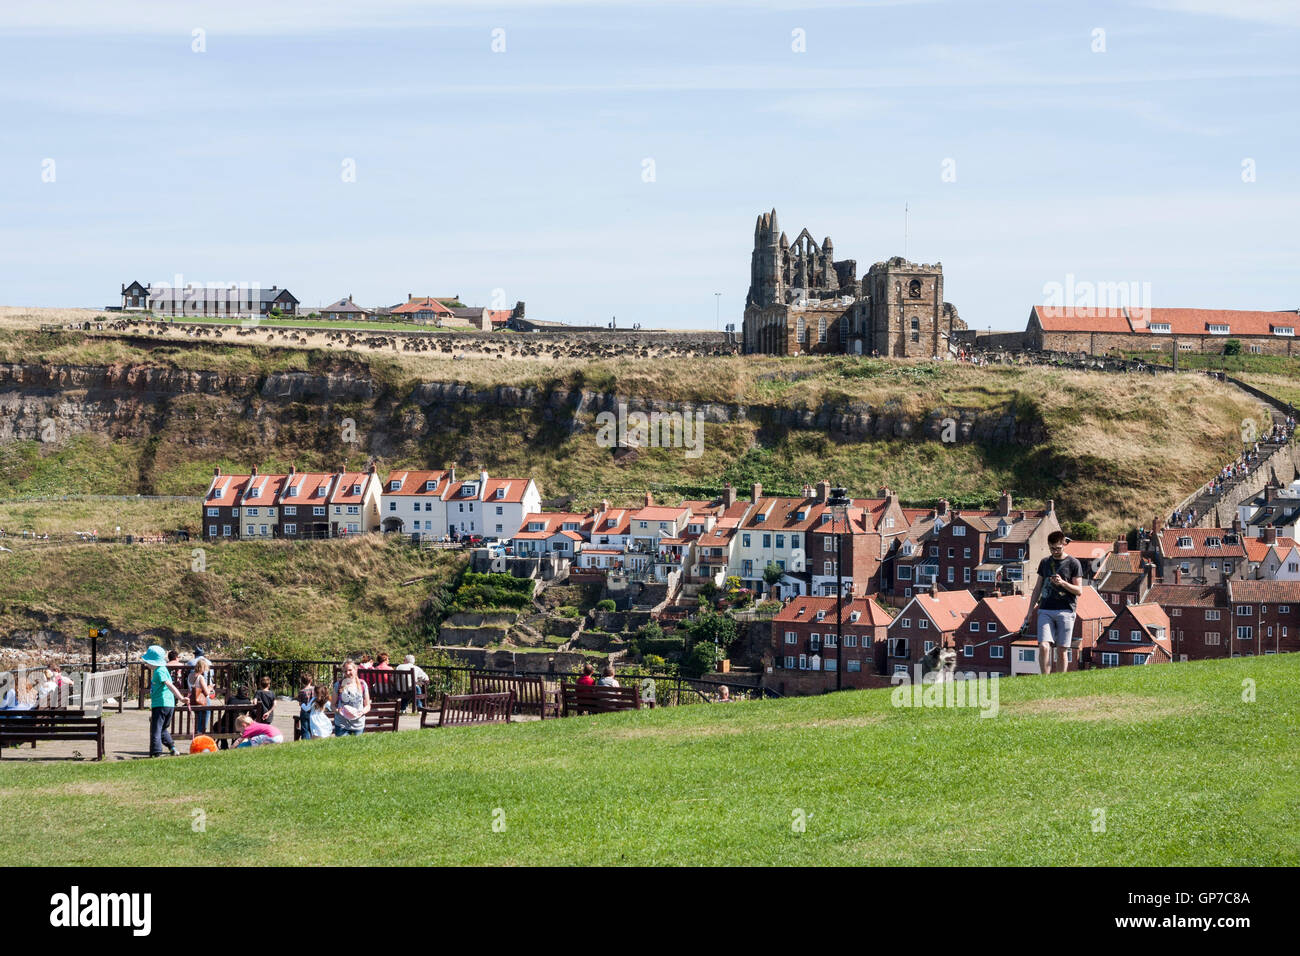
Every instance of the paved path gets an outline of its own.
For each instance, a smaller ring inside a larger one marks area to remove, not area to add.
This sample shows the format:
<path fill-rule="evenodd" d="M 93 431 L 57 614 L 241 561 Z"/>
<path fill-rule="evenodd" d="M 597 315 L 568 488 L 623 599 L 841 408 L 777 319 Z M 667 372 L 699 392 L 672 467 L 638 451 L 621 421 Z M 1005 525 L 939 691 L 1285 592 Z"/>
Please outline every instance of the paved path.
<path fill-rule="evenodd" d="M 149 709 L 136 710 L 134 701 L 129 701 L 121 714 L 114 710 L 105 709 L 105 761 L 148 758 L 149 742 Z M 64 742 L 38 742 L 35 747 L 5 748 L 3 760 L 50 761 L 94 760 L 96 746 L 90 741 L 68 741 Z M 292 715 L 297 712 L 297 703 L 279 700 L 272 723 L 282 732 L 286 745 L 293 741 Z M 419 730 L 419 715 L 403 714 L 399 718 L 399 731 Z M 189 740 L 177 741 L 177 749 L 183 754 L 188 754 Z M 528 721 L 538 719 L 531 716 L 515 716 L 514 721 Z M 299 744 L 305 746 L 311 742 Z"/>

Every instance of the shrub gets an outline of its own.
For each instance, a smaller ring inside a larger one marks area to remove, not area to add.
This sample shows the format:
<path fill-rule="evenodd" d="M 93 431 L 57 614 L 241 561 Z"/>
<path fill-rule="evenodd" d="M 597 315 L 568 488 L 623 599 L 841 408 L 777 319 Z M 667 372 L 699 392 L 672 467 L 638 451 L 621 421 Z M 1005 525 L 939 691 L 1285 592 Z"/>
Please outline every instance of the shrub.
<path fill-rule="evenodd" d="M 717 663 L 722 657 L 721 649 L 710 642 L 702 641 L 695 645 L 682 664 L 682 672 L 688 677 L 698 677 L 714 669 Z"/>
<path fill-rule="evenodd" d="M 1240 340 L 1234 339 L 1229 339 L 1224 342 L 1223 355 L 1228 356 L 1241 355 L 1241 344 Z"/>
<path fill-rule="evenodd" d="M 1100 532 L 1096 524 L 1090 521 L 1077 521 L 1070 524 L 1064 529 L 1069 537 L 1073 539 L 1093 541 L 1098 540 Z"/>
<path fill-rule="evenodd" d="M 580 610 L 575 606 L 560 606 L 555 613 L 559 616 L 568 619 L 577 619 L 580 615 Z"/>
<path fill-rule="evenodd" d="M 721 649 L 727 649 L 738 637 L 736 623 L 728 615 L 704 610 L 697 618 L 689 623 L 688 628 L 692 638 L 697 643 L 715 644 Z"/>
<path fill-rule="evenodd" d="M 615 602 L 611 599 L 603 599 L 597 603 L 596 608 L 598 611 L 607 612 L 613 612 L 616 608 Z"/>
<path fill-rule="evenodd" d="M 666 667 L 666 661 L 664 657 L 656 654 L 645 654 L 642 659 L 643 665 L 648 669 L 660 671 Z"/>
<path fill-rule="evenodd" d="M 664 632 L 661 626 L 655 621 L 650 621 L 641 627 L 637 635 L 639 639 L 652 641 L 664 638 Z"/>

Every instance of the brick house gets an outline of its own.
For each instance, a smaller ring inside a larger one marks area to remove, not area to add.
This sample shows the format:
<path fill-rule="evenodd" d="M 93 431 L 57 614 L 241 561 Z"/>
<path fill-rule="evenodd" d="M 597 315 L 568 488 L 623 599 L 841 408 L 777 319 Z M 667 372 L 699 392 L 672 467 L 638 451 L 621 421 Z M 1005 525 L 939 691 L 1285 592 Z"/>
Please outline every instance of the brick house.
<path fill-rule="evenodd" d="M 242 531 L 241 536 L 245 539 L 269 539 L 281 536 L 278 500 L 287 476 L 283 475 L 261 475 L 254 466 L 241 495 L 240 523 Z"/>
<path fill-rule="evenodd" d="M 829 686 L 834 686 L 834 676 L 841 656 L 846 664 L 842 684 L 852 687 L 858 675 L 872 675 L 877 672 L 878 654 L 885 647 L 891 616 L 887 610 L 869 598 L 858 597 L 842 602 L 840 627 L 844 640 L 842 654 L 837 642 L 836 597 L 799 596 L 791 599 L 772 620 L 775 666 L 787 670 L 826 671 L 832 676 Z"/>
<path fill-rule="evenodd" d="M 336 477 L 327 473 L 300 473 L 291 468 L 285 480 L 279 501 L 281 528 L 281 536 L 292 539 L 313 539 L 331 537 L 329 515 L 329 495 Z"/>
<path fill-rule="evenodd" d="M 244 488 L 249 479 L 249 475 L 223 475 L 220 468 L 215 468 L 213 479 L 204 495 L 203 512 L 203 523 L 204 537 L 210 540 L 225 539 L 239 539 L 241 535 L 240 512 L 241 500 Z"/>
<path fill-rule="evenodd" d="M 1152 663 L 1165 663 L 1173 660 L 1170 641 L 1170 618 L 1158 604 L 1148 602 L 1125 606 L 1105 630 L 1093 649 L 1093 667 L 1110 667 Z"/>
<path fill-rule="evenodd" d="M 1028 596 L 995 594 L 981 598 L 954 635 L 958 670 L 980 673 L 1009 675 L 1011 671 L 1010 643 L 1020 635 L 1025 625 L 1029 610 Z"/>
<path fill-rule="evenodd" d="M 1229 657 L 1299 651 L 1300 645 L 1300 581 L 1230 581 L 1227 585 L 1227 599 L 1232 613 L 1232 626 L 1227 635 Z"/>
<path fill-rule="evenodd" d="M 1127 351 L 1194 352 L 1222 354 L 1227 338 L 1239 339 L 1245 352 L 1292 356 L 1296 330 L 1300 323 L 1297 310 L 1279 311 L 1220 310 L 1146 307 L 1091 308 L 1040 305 L 1031 311 L 1024 337 L 1026 347 L 1037 350 L 1079 352 L 1095 355 L 1118 349 Z"/>
<path fill-rule="evenodd" d="M 977 600 L 969 590 L 940 591 L 914 596 L 889 625 L 881 669 L 881 673 L 909 672 L 932 647 L 955 638 L 956 633 L 976 606 Z"/>
<path fill-rule="evenodd" d="M 1176 573 L 1176 584 L 1156 584 L 1149 591 L 1147 599 L 1164 609 L 1170 620 L 1171 651 L 1175 661 L 1198 660 L 1228 656 L 1232 623 L 1226 585 L 1182 584 Z"/>
<path fill-rule="evenodd" d="M 1247 553 L 1238 530 L 1215 528 L 1193 528 L 1171 529 L 1166 528 L 1157 530 L 1154 543 L 1157 572 L 1161 583 L 1173 583 L 1174 570 L 1179 570 L 1183 583 L 1223 584 L 1226 580 L 1246 578 L 1248 571 Z"/>
<path fill-rule="evenodd" d="M 821 481 L 813 492 L 821 508 L 814 523 L 807 530 L 806 568 L 811 593 L 834 596 L 837 580 L 837 533 L 842 539 L 838 547 L 842 549 L 844 586 L 849 594 L 867 595 L 879 592 L 890 577 L 885 562 L 897 539 L 907 532 L 908 523 L 896 494 L 887 488 L 882 488 L 878 498 L 853 499 L 847 509 L 847 525 L 834 521 L 829 508 L 829 484 Z"/>

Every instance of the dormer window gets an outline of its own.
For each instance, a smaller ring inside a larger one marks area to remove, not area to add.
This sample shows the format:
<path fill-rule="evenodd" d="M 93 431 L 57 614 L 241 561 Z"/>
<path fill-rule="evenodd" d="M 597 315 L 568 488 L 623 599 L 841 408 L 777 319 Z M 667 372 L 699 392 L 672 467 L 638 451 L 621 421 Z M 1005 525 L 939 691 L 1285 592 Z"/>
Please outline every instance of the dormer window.
<path fill-rule="evenodd" d="M 816 620 L 819 622 L 823 621 L 825 616 L 826 611 L 819 610 L 816 614 Z"/>
<path fill-rule="evenodd" d="M 1193 548 L 1193 543 L 1191 537 L 1179 537 L 1177 540 L 1177 547 L 1182 548 Z"/>
<path fill-rule="evenodd" d="M 506 487 L 500 487 L 496 489 L 495 496 L 498 499 L 503 499 L 505 496 Z"/>
<path fill-rule="evenodd" d="M 796 512 L 796 519 L 800 521 L 806 520 L 807 516 L 807 510 L 800 510 Z"/>
<path fill-rule="evenodd" d="M 1229 324 L 1208 324 L 1208 332 L 1211 334 L 1229 334 Z"/>
<path fill-rule="evenodd" d="M 1277 326 L 1273 328 L 1273 334 L 1281 336 L 1294 336 L 1294 327 L 1286 326 Z"/>
<path fill-rule="evenodd" d="M 352 494 L 357 496 L 361 495 L 362 491 L 362 486 L 359 484 L 354 484 Z"/>
<path fill-rule="evenodd" d="M 1006 522 L 999 522 L 997 530 L 998 537 L 1004 537 L 1009 533 L 1010 527 Z"/>
<path fill-rule="evenodd" d="M 401 480 L 394 480 L 390 482 L 390 490 L 395 491 L 399 489 L 401 485 Z"/>
<path fill-rule="evenodd" d="M 906 556 L 911 556 L 913 553 L 913 544 L 909 541 L 904 544 L 902 549 L 902 553 Z"/>
<path fill-rule="evenodd" d="M 856 623 L 859 619 L 860 615 L 860 611 L 853 611 L 850 615 L 850 623 Z"/>
<path fill-rule="evenodd" d="M 425 486 L 425 491 L 434 491 L 437 485 L 437 480 L 427 480 Z"/>
<path fill-rule="evenodd" d="M 1205 540 L 1205 546 L 1207 547 L 1216 548 L 1221 546 L 1221 539 L 1218 537 L 1207 537 Z"/>
<path fill-rule="evenodd" d="M 803 616 L 807 608 L 802 606 L 798 608 L 796 617 Z"/>
<path fill-rule="evenodd" d="M 1171 323 L 1156 323 L 1154 322 L 1150 324 L 1150 331 L 1153 333 L 1171 333 Z"/>

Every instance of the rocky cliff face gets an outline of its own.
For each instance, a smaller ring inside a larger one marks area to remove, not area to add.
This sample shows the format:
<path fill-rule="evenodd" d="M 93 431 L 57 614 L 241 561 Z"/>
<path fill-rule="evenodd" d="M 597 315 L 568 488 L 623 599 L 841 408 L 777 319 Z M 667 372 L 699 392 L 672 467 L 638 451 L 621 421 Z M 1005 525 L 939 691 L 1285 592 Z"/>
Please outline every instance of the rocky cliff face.
<path fill-rule="evenodd" d="M 278 372 L 262 376 L 185 370 L 159 366 L 79 366 L 0 363 L 0 442 L 19 440 L 57 440 L 84 432 L 99 432 L 114 437 L 145 437 L 180 419 L 214 415 L 258 423 L 260 436 L 273 442 L 281 429 L 325 417 L 330 406 L 340 406 L 364 420 L 371 452 L 382 455 L 390 450 L 389 429 L 398 429 L 404 438 L 412 438 L 411 429 L 432 428 L 442 410 L 477 408 L 490 415 L 494 408 L 534 410 L 544 422 L 565 424 L 570 434 L 590 427 L 600 412 L 617 413 L 620 406 L 647 413 L 701 415 L 708 424 L 746 423 L 805 430 L 827 431 L 858 440 L 889 437 L 996 444 L 1038 444 L 1046 438 L 1040 421 L 1019 416 L 1012 410 L 936 409 L 921 417 L 859 403 L 802 408 L 758 404 L 688 403 L 590 391 L 507 386 L 480 388 L 452 382 L 424 382 L 397 395 L 377 387 L 363 366 L 347 366 L 320 372 Z M 201 406 L 181 401 L 190 398 L 204 399 Z"/>

